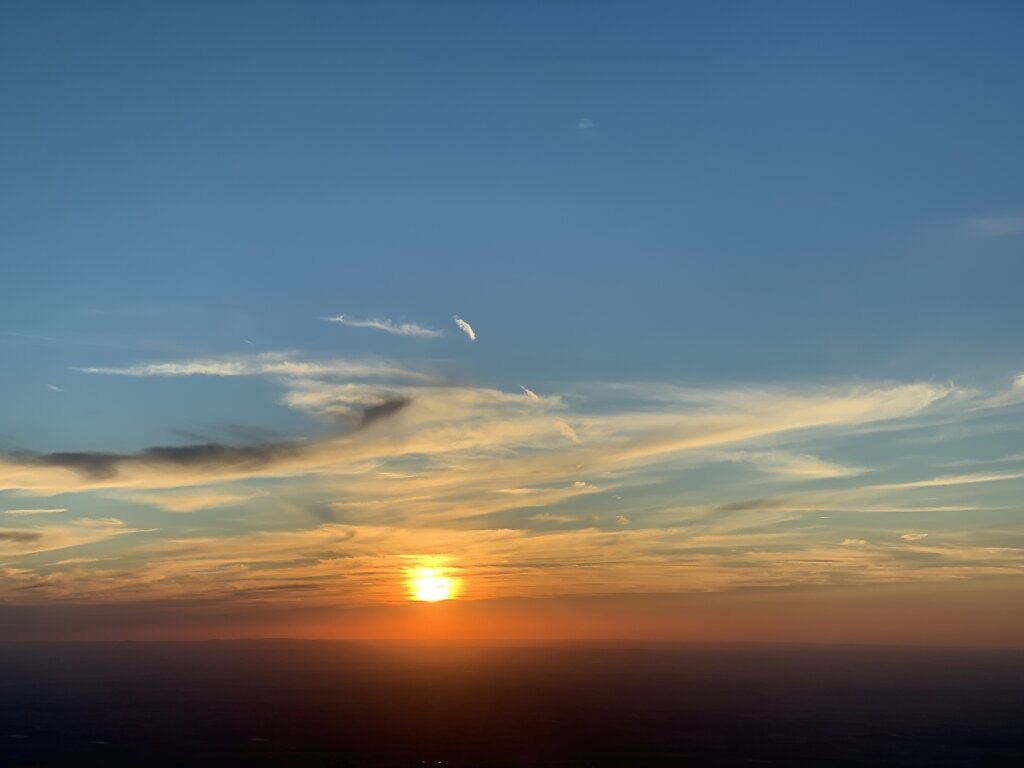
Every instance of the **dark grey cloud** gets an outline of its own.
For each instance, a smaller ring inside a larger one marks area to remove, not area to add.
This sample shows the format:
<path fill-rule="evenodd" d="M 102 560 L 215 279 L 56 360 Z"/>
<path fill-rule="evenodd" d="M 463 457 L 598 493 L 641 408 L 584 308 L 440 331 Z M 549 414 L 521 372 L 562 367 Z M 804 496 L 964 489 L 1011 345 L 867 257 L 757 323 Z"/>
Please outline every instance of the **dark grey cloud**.
<path fill-rule="evenodd" d="M 63 468 L 73 471 L 90 480 L 103 480 L 115 477 L 123 466 L 142 465 L 193 468 L 214 468 L 233 467 L 258 468 L 308 450 L 310 443 L 294 441 L 278 443 L 263 443 L 251 445 L 230 445 L 218 443 L 207 443 L 177 446 L 154 446 L 133 454 L 124 454 L 101 452 L 58 452 L 38 454 L 23 453 L 9 454 L 4 457 L 7 461 L 25 465 Z"/>
<path fill-rule="evenodd" d="M 93 452 L 56 452 L 44 454 L 17 454 L 12 458 L 18 463 L 51 467 L 59 467 L 69 469 L 91 479 L 105 479 L 117 475 L 117 463 L 126 458 L 117 454 Z"/>
<path fill-rule="evenodd" d="M 89 480 L 108 480 L 117 476 L 121 469 L 128 466 L 146 466 L 203 469 L 233 468 L 258 469 L 304 453 L 316 445 L 316 441 L 294 440 L 279 440 L 232 444 L 212 441 L 173 446 L 152 446 L 135 453 L 93 452 L 88 451 L 68 452 L 34 453 L 21 451 L 0 453 L 0 457 L 5 461 L 26 466 L 56 467 L 70 470 Z M 413 400 L 404 396 L 390 396 L 378 402 L 364 406 L 355 418 L 349 417 L 348 428 L 355 431 L 362 430 L 399 412 L 410 405 Z M 259 432 L 261 438 L 269 433 Z"/>
<path fill-rule="evenodd" d="M 772 509 L 780 507 L 784 501 L 779 498 L 759 498 L 757 499 L 747 500 L 723 504 L 718 506 L 717 510 L 721 512 L 732 512 L 762 509 Z"/>
<path fill-rule="evenodd" d="M 412 402 L 411 398 L 403 396 L 394 396 L 380 403 L 365 407 L 358 425 L 358 429 L 364 429 L 381 420 L 396 414 L 410 405 Z"/>
<path fill-rule="evenodd" d="M 29 543 L 37 541 L 42 538 L 42 533 L 31 531 L 7 530 L 0 530 L 0 542 L 4 541 L 18 543 Z"/>

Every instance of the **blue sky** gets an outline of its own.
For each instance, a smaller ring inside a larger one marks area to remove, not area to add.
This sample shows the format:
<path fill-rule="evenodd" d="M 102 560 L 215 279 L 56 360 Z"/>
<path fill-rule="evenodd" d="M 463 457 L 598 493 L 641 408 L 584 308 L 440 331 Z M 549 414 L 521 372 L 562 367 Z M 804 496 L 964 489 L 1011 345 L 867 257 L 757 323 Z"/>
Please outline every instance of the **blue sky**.
<path fill-rule="evenodd" d="M 374 449 L 346 467 L 315 461 L 279 471 L 131 479 L 113 489 L 65 468 L 46 478 L 10 470 L 0 508 L 69 508 L 44 536 L 79 543 L 113 519 L 142 543 L 172 535 L 239 536 L 365 524 L 391 493 L 352 479 L 355 472 L 431 472 L 512 457 L 528 478 L 498 489 L 467 482 L 465 497 L 527 488 L 536 452 L 558 451 L 545 429 L 565 422 L 592 451 L 577 470 L 538 475 L 541 490 L 576 488 L 535 507 L 497 506 L 495 526 L 543 527 L 557 516 L 569 528 L 635 525 L 665 536 L 722 505 L 772 497 L 763 525 L 801 526 L 813 511 L 836 527 L 800 541 L 865 541 L 879 525 L 897 538 L 925 521 L 950 532 L 1015 529 L 1015 477 L 947 485 L 916 507 L 950 508 L 910 522 L 872 496 L 873 523 L 836 496 L 787 505 L 795 493 L 863 487 L 888 498 L 894 484 L 1017 471 L 1021 422 L 1024 222 L 1021 6 L 1015 3 L 372 3 L 8 3 L 0 11 L 0 360 L 0 445 L 13 468 L 30 452 L 136 452 L 153 445 L 336 440 L 337 421 L 398 396 L 413 404 L 366 430 L 413 442 L 446 413 L 451 440 L 467 440 L 458 459 Z M 179 506 L 220 499 L 210 517 L 151 504 L 163 482 L 204 489 Z M 720 435 L 691 456 L 689 447 L 666 449 L 656 428 L 678 416 L 694 431 Z M 281 362 L 391 364 L 392 374 L 280 373 Z M 415 324 L 444 333 L 434 339 L 325 322 L 337 316 Z M 656 548 L 645 538 L 629 588 L 682 588 L 679 576 L 642 577 Z M 221 365 L 216 375 L 155 375 L 148 364 L 196 364 Z M 392 557 L 420 555 L 403 530 L 374 552 Z M 747 438 L 720 438 L 740 413 L 757 423 Z M 480 337 L 471 343 L 452 323 L 454 313 L 472 322 Z M 13 538 L 12 569 L 38 556 Z M 301 489 L 260 486 L 298 477 L 317 479 Z M 999 569 L 1020 570 L 1017 552 L 1001 553 Z M 827 400 L 842 413 L 801 418 Z M 967 506 L 988 509 L 981 517 L 948 519 Z M 626 459 L 636 441 L 657 461 Z M 541 576 L 520 585 L 525 594 L 543 592 Z M 504 437 L 474 442 L 484 423 Z M 13 531 L 43 519 L 13 515 Z M 456 562 L 463 542 L 439 545 Z M 532 402 L 549 420 L 534 430 Z M 246 366 L 245 376 L 223 375 L 227 364 Z M 115 554 L 129 535 L 103 539 Z"/>

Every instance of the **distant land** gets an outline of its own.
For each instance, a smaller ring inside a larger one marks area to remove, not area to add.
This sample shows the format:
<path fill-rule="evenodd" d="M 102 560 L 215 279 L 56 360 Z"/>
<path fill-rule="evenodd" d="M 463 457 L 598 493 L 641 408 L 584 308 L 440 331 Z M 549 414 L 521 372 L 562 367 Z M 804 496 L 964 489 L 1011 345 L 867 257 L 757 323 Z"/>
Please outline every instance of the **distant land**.
<path fill-rule="evenodd" d="M 1024 652 L 855 647 L 561 644 L 450 644 L 261 640 L 212 642 L 0 643 L 0 764 L 7 766 L 448 766 L 452 768 L 534 766 L 1019 766 L 1024 764 Z"/>

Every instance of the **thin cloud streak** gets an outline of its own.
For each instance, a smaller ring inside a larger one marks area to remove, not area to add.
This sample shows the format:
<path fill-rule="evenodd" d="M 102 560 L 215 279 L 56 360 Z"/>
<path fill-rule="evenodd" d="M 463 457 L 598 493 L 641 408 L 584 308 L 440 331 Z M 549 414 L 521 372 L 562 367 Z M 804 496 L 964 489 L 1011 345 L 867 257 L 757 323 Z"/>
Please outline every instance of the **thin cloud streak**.
<path fill-rule="evenodd" d="M 157 507 L 173 512 L 190 513 L 209 509 L 236 506 L 257 498 L 258 494 L 254 493 L 246 494 L 199 490 L 193 493 L 174 491 L 158 493 L 126 495 L 125 499 Z"/>
<path fill-rule="evenodd" d="M 417 337 L 434 338 L 442 336 L 443 332 L 413 322 L 397 323 L 389 319 L 358 319 L 349 317 L 345 315 L 339 315 L 324 318 L 325 321 L 342 324 L 350 327 L 374 329 L 395 335 Z"/>
<path fill-rule="evenodd" d="M 998 237 L 1024 233 L 1024 212 L 1010 215 L 999 216 L 975 217 L 968 220 L 969 227 L 977 234 L 986 237 Z"/>
<path fill-rule="evenodd" d="M 374 378 L 389 378 L 418 381 L 434 381 L 435 377 L 390 363 L 380 362 L 359 362 L 340 360 L 325 360 L 321 361 L 297 359 L 288 352 L 267 352 L 255 355 L 196 359 L 172 362 L 156 362 L 117 367 L 71 367 L 76 371 L 92 374 L 137 377 L 168 377 L 201 376 L 229 377 L 244 376 L 274 376 L 294 378 L 315 378 L 322 377 L 363 379 Z"/>
<path fill-rule="evenodd" d="M 948 475 L 935 477 L 923 480 L 875 485 L 870 487 L 874 489 L 902 489 L 938 487 L 973 484 L 1013 480 L 1024 478 L 1024 472 L 998 472 L 996 473 L 976 473 L 957 475 Z"/>
<path fill-rule="evenodd" d="M 823 460 L 815 456 L 804 454 L 795 454 L 782 451 L 737 451 L 724 454 L 724 458 L 735 461 L 748 462 L 759 470 L 768 473 L 790 478 L 807 479 L 823 479 L 853 477 L 870 471 L 864 468 L 841 465 Z"/>
<path fill-rule="evenodd" d="M 100 542 L 122 535 L 141 532 L 140 530 L 128 527 L 122 520 L 115 518 L 82 518 L 68 523 L 13 530 L 9 529 L 0 531 L 0 555 L 12 557 L 34 554 Z"/>

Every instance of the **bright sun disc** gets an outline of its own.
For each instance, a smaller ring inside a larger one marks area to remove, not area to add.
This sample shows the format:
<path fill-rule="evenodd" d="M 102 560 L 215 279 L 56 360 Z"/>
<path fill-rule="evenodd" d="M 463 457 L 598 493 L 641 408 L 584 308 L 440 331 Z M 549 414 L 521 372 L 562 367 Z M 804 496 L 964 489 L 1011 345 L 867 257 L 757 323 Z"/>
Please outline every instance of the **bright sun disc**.
<path fill-rule="evenodd" d="M 422 568 L 415 571 L 410 582 L 412 597 L 416 601 L 435 602 L 451 598 L 454 588 L 454 580 L 441 574 L 437 569 L 427 568 Z"/>

